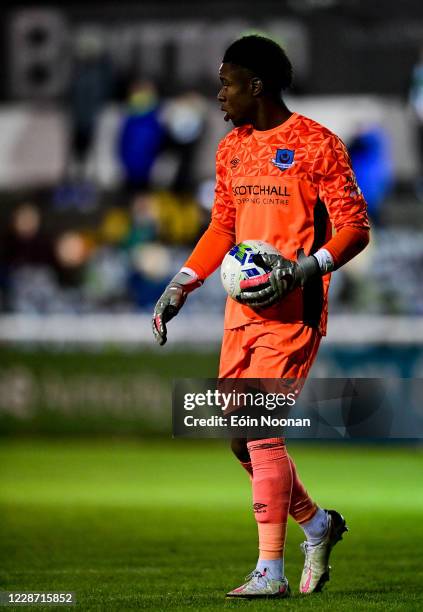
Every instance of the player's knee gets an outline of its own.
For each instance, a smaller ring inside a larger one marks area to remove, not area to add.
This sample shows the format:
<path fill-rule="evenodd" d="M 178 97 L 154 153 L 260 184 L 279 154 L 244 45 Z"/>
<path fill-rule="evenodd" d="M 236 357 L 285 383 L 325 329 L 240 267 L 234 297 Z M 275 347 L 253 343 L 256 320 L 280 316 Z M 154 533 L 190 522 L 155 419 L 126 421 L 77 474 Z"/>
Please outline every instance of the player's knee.
<path fill-rule="evenodd" d="M 231 441 L 231 449 L 239 461 L 245 463 L 250 461 L 250 457 L 247 446 L 247 440 L 244 438 L 233 438 Z"/>

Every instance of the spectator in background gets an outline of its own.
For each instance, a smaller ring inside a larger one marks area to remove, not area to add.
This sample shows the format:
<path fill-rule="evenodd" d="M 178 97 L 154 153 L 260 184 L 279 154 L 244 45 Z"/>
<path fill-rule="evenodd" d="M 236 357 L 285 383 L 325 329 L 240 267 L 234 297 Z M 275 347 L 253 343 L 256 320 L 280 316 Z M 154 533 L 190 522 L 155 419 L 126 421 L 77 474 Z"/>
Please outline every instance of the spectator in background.
<path fill-rule="evenodd" d="M 10 226 L 3 242 L 2 257 L 3 262 L 12 270 L 25 265 L 51 265 L 53 261 L 53 252 L 50 241 L 42 231 L 41 226 L 41 215 L 37 206 L 30 201 L 23 203 L 16 208 L 12 215 Z"/>
<path fill-rule="evenodd" d="M 196 92 L 187 92 L 166 103 L 163 113 L 163 120 L 167 128 L 167 146 L 176 158 L 176 169 L 170 188 L 175 192 L 192 193 L 195 187 L 193 174 L 197 150 L 205 129 L 205 124 L 207 107 L 204 98 Z"/>
<path fill-rule="evenodd" d="M 73 167 L 69 170 L 80 180 L 90 178 L 89 157 L 92 148 L 98 117 L 107 102 L 112 98 L 114 85 L 113 70 L 111 60 L 104 47 L 104 43 L 100 34 L 92 29 L 82 30 L 76 41 L 74 73 L 70 93 L 70 104 L 72 137 L 71 146 Z"/>
<path fill-rule="evenodd" d="M 126 185 L 130 193 L 141 191 L 149 187 L 152 167 L 162 149 L 165 138 L 165 128 L 159 118 L 160 105 L 157 91 L 153 83 L 145 81 L 136 81 L 131 84 L 129 92 L 126 115 L 123 120 L 120 132 L 118 146 L 118 154 L 125 175 Z"/>
<path fill-rule="evenodd" d="M 158 214 L 157 207 L 155 203 L 156 198 L 152 194 L 140 193 L 136 195 L 131 203 L 131 224 L 123 242 L 124 249 L 131 249 L 147 242 L 152 242 L 157 240 L 158 236 Z"/>
<path fill-rule="evenodd" d="M 146 243 L 131 250 L 131 266 L 128 278 L 128 291 L 132 301 L 135 305 L 137 309 L 144 309 L 150 307 L 156 302 L 166 286 L 173 267 L 172 254 L 168 248 L 162 245 L 155 243 Z"/>
<path fill-rule="evenodd" d="M 391 192 L 394 184 L 393 165 L 391 154 L 389 137 L 381 125 L 370 125 L 360 129 L 349 145 L 349 150 L 355 175 L 368 205 L 368 212 L 371 219 L 376 224 L 380 222 L 380 214 L 383 203 Z"/>
<path fill-rule="evenodd" d="M 18 206 L 13 213 L 9 227 L 3 241 L 1 251 L 2 287 L 4 295 L 4 309 L 18 312 L 27 311 L 45 311 L 55 287 L 55 276 L 53 270 L 56 264 L 53 246 L 49 236 L 45 234 L 42 228 L 40 211 L 36 205 L 29 201 Z"/>
<path fill-rule="evenodd" d="M 88 28 L 81 31 L 75 42 L 75 54 L 72 78 L 68 97 L 69 103 L 70 139 L 68 161 L 63 182 L 58 186 L 53 195 L 53 202 L 56 208 L 60 210 L 74 208 L 85 212 L 91 210 L 96 204 L 95 170 L 91 157 L 98 119 L 106 103 L 110 101 L 114 92 L 114 77 L 111 59 L 105 49 L 104 42 L 100 33 L 95 28 Z"/>
<path fill-rule="evenodd" d="M 126 287 L 132 302 L 138 309 L 147 308 L 154 304 L 166 285 L 172 269 L 172 260 L 169 248 L 156 243 L 159 229 L 158 221 L 158 208 L 157 195 L 142 193 L 135 196 L 131 205 L 131 227 L 124 240 L 122 245 L 128 255 L 128 272 L 126 282 Z"/>

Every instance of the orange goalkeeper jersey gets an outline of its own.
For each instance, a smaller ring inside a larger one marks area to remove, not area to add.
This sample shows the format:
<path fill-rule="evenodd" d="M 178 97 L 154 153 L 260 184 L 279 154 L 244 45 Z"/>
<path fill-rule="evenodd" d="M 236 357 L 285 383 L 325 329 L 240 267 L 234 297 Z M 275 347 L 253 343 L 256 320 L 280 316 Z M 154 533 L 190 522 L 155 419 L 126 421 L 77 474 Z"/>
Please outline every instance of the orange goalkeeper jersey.
<path fill-rule="evenodd" d="M 307 256 L 326 246 L 336 260 L 336 248 L 331 249 L 332 225 L 338 233 L 343 228 L 354 228 L 367 231 L 369 227 L 365 201 L 358 187 L 345 146 L 339 138 L 326 128 L 309 118 L 294 113 L 281 125 L 268 131 L 258 131 L 249 126 L 233 129 L 219 144 L 216 159 L 216 192 L 210 227 L 220 234 L 230 236 L 234 243 L 250 239 L 259 239 L 271 243 L 287 258 L 296 260 L 298 249 L 303 248 Z M 326 333 L 327 299 L 330 275 L 310 280 L 303 289 L 298 288 L 274 306 L 257 312 L 228 298 L 225 315 L 225 328 L 229 329 L 262 319 L 286 322 L 304 322 L 319 329 L 322 334 Z M 186 264 L 196 269 L 195 252 Z"/>

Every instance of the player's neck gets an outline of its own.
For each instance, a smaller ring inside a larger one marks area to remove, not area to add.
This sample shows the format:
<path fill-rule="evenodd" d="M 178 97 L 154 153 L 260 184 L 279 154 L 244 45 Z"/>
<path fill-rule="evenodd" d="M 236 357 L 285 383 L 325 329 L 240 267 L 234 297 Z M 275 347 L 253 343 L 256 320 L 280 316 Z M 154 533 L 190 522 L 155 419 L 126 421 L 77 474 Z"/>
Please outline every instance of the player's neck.
<path fill-rule="evenodd" d="M 275 102 L 267 100 L 267 101 L 258 107 L 256 117 L 253 123 L 254 129 L 261 131 L 270 130 L 284 123 L 293 113 L 287 108 L 283 102 Z"/>

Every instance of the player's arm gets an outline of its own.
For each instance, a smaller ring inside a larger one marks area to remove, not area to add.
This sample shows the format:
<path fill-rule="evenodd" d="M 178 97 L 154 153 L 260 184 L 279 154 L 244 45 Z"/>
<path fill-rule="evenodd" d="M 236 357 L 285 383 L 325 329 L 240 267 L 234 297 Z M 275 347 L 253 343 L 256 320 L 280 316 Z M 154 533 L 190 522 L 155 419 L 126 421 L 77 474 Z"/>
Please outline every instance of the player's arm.
<path fill-rule="evenodd" d="M 314 168 L 315 181 L 318 185 L 319 197 L 326 207 L 332 224 L 337 233 L 314 254 L 306 256 L 301 248 L 296 262 L 277 255 L 264 255 L 261 262 L 272 271 L 264 284 L 251 287 L 251 281 L 241 283 L 242 292 L 240 298 L 245 304 L 256 307 L 266 307 L 272 305 L 298 286 L 303 286 L 313 276 L 327 274 L 345 264 L 365 248 L 369 241 L 369 226 L 366 203 L 357 184 L 346 147 L 336 135 L 331 135 L 321 146 L 316 157 Z M 253 282 L 260 283 L 259 277 Z"/>
<path fill-rule="evenodd" d="M 227 232 L 216 221 L 212 221 L 210 225 L 198 242 L 192 253 L 180 271 L 173 278 L 158 301 L 154 310 L 152 326 L 155 339 L 161 346 L 167 342 L 167 332 L 166 323 L 176 316 L 184 304 L 189 293 L 202 285 L 205 279 L 217 269 L 226 253 L 234 242 L 233 235 Z"/>
<path fill-rule="evenodd" d="M 167 330 L 166 323 L 176 316 L 184 304 L 189 293 L 203 284 L 204 280 L 215 271 L 222 261 L 226 253 L 234 243 L 235 210 L 228 192 L 226 176 L 226 165 L 221 147 L 219 146 L 216 157 L 216 179 L 215 200 L 213 208 L 211 222 L 182 268 L 171 281 L 158 301 L 154 310 L 152 323 L 153 333 L 156 340 L 161 346 L 167 342 Z"/>
<path fill-rule="evenodd" d="M 332 224 L 336 232 L 320 250 L 329 254 L 326 266 L 328 272 L 337 269 L 349 261 L 364 249 L 368 245 L 370 227 L 367 212 L 367 204 L 357 183 L 348 152 L 343 142 L 336 135 L 332 135 L 320 149 L 315 164 L 315 171 L 316 179 L 319 185 L 319 196 L 325 205 Z M 315 256 L 319 255 L 318 251 Z"/>

